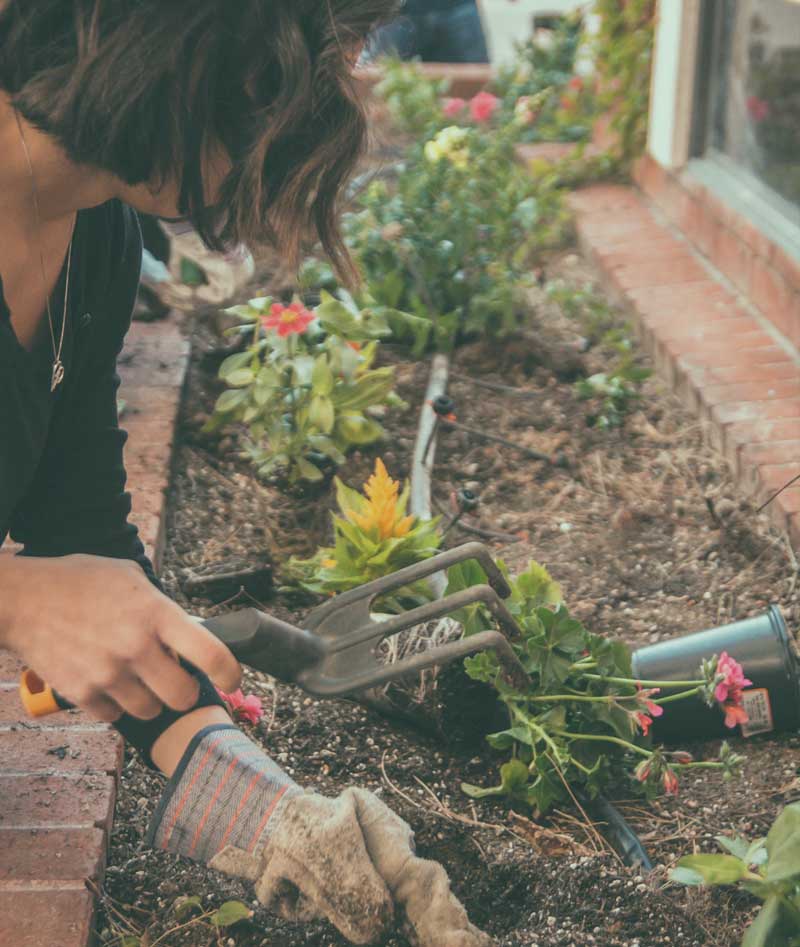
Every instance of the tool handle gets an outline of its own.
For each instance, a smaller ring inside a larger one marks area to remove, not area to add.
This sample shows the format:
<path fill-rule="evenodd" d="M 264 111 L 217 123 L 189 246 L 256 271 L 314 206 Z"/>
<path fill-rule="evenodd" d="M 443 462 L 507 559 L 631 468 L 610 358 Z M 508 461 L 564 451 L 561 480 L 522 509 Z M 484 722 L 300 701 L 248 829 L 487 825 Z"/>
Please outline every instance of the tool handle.
<path fill-rule="evenodd" d="M 300 673 L 323 659 L 327 651 L 326 643 L 314 634 L 254 608 L 250 608 L 206 620 L 203 624 L 226 645 L 238 660 L 285 683 L 295 683 Z"/>
<path fill-rule="evenodd" d="M 26 712 L 31 717 L 43 717 L 63 710 L 72 709 L 74 706 L 63 698 L 47 684 L 33 670 L 27 669 L 22 672 L 20 684 L 20 696 Z"/>

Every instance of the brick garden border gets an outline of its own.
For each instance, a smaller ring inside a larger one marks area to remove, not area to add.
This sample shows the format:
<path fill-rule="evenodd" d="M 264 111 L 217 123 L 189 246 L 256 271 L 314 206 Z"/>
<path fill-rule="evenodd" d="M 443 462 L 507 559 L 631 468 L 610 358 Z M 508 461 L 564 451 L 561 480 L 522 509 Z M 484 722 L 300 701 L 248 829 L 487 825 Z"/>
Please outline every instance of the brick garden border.
<path fill-rule="evenodd" d="M 123 758 L 123 742 L 116 732 L 78 712 L 62 713 L 35 724 L 23 719 L 17 691 L 21 665 L 9 653 L 0 651 L 0 944 L 16 947 L 86 947 L 91 942 L 95 903 L 86 881 L 102 882 L 118 784 Z M 175 315 L 153 324 L 133 323 L 118 364 L 123 382 L 120 397 L 126 403 L 121 425 L 130 432 L 125 454 L 135 521 L 158 570 L 161 560 L 173 442 L 190 346 Z"/>

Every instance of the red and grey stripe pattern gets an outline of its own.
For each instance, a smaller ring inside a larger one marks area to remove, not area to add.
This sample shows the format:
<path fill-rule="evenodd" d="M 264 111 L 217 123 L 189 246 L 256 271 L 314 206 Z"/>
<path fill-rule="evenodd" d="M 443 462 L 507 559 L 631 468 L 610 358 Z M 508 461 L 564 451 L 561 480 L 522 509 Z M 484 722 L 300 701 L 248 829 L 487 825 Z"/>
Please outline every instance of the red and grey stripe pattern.
<path fill-rule="evenodd" d="M 269 824 L 283 801 L 301 790 L 262 750 L 234 726 L 223 724 L 205 728 L 195 736 L 167 787 L 149 828 L 147 840 L 152 846 L 207 863 L 228 844 L 254 853 L 263 846 L 268 834 Z"/>

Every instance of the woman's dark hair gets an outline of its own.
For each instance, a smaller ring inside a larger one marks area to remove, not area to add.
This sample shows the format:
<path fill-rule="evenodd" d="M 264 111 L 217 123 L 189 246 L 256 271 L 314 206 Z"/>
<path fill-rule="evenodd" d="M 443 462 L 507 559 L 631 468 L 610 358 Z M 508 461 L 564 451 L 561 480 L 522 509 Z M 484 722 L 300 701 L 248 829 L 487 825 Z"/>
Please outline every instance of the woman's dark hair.
<path fill-rule="evenodd" d="M 180 212 L 188 217 L 209 246 L 216 249 L 233 242 L 272 243 L 290 258 L 296 258 L 303 238 L 314 230 L 341 273 L 352 275 L 351 263 L 337 226 L 337 198 L 360 158 L 366 140 L 366 122 L 352 71 L 359 47 L 374 27 L 396 12 L 397 0 L 0 0 L 0 87 L 28 121 L 57 140 L 72 161 L 108 170 L 129 184 L 164 182 L 177 174 L 180 185 Z M 207 208 L 203 182 L 204 163 L 222 155 L 233 162 L 215 206 Z"/>

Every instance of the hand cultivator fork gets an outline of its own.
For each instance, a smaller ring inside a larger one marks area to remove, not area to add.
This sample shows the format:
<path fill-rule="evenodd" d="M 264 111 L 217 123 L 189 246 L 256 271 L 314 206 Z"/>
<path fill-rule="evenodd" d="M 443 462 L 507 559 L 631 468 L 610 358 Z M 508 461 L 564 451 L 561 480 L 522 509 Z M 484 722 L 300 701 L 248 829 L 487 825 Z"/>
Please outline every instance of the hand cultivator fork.
<path fill-rule="evenodd" d="M 285 683 L 296 684 L 311 695 L 327 698 L 354 694 L 483 651 L 494 651 L 508 684 L 524 691 L 531 683 L 510 642 L 522 636 L 517 623 L 501 600 L 511 593 L 507 582 L 484 545 L 473 541 L 343 593 L 312 611 L 300 628 L 253 608 L 205 620 L 203 625 L 225 643 L 238 660 Z M 387 664 L 381 661 L 377 650 L 382 641 L 401 632 L 477 603 L 483 604 L 495 619 L 498 629 L 484 631 Z M 476 585 L 377 622 L 371 615 L 371 605 L 383 595 L 470 559 L 476 561 L 486 573 L 488 584 Z M 21 691 L 27 711 L 36 717 L 68 706 L 30 671 L 24 672 Z"/>

